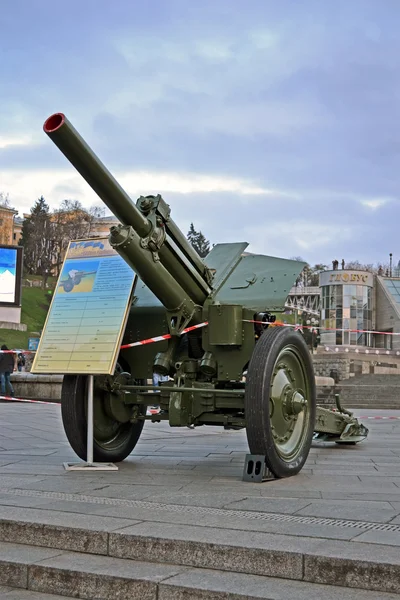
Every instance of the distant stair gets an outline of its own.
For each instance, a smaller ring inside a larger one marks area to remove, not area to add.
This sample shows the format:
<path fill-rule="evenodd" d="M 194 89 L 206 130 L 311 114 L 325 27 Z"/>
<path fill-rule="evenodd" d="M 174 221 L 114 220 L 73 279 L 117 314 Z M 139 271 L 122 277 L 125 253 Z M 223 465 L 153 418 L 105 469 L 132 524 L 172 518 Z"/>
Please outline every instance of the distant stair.
<path fill-rule="evenodd" d="M 366 374 L 364 375 L 358 375 L 348 380 L 340 381 L 335 390 L 340 394 L 340 398 L 346 408 L 391 409 L 400 409 L 400 375 Z"/>

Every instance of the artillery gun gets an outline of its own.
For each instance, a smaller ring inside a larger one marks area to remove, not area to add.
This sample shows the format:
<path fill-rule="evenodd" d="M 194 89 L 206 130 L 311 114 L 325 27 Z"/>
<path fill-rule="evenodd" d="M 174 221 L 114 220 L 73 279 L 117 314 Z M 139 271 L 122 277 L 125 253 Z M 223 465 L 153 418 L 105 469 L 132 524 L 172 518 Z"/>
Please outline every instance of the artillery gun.
<path fill-rule="evenodd" d="M 94 272 L 78 271 L 72 270 L 68 272 L 68 276 L 65 280 L 61 281 L 59 285 L 63 288 L 65 292 L 70 293 L 74 288 L 74 287 L 79 285 L 84 277 L 92 275 L 96 273 L 94 270 Z"/>
<path fill-rule="evenodd" d="M 244 253 L 248 244 L 243 242 L 216 244 L 204 260 L 199 257 L 172 219 L 169 206 L 160 195 L 139 197 L 136 206 L 62 113 L 48 117 L 44 125 L 45 132 L 108 207 L 120 223 L 110 229 L 109 242 L 140 278 L 136 287 L 114 376 L 94 376 L 94 458 L 96 462 L 118 462 L 127 457 L 138 442 L 145 420 L 158 421 L 167 419 L 172 427 L 218 425 L 226 429 L 245 429 L 251 455 L 260 457 L 273 477 L 281 478 L 298 473 L 306 461 L 314 434 L 323 434 L 325 439 L 350 443 L 361 441 L 368 432 L 352 415 L 316 407 L 316 384 L 310 353 L 301 335 L 292 328 L 276 327 L 271 312 L 282 310 L 290 288 L 304 266 L 300 262 Z M 86 457 L 86 417 L 85 406 L 87 375 L 65 375 L 62 389 L 62 417 L 65 431 L 72 448 L 81 459 Z M 156 344 L 122 348 L 133 342 L 168 333 L 170 338 Z M 169 376 L 170 380 L 154 387 L 146 384 L 154 372 Z M 155 393 L 162 412 L 148 417 L 145 408 L 155 404 Z"/>

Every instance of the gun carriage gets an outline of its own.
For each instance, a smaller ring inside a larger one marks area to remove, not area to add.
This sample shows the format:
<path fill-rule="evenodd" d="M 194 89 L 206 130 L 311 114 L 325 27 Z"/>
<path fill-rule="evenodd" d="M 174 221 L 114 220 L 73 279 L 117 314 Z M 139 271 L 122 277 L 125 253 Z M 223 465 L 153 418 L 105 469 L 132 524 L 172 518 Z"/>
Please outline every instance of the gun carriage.
<path fill-rule="evenodd" d="M 365 438 L 367 430 L 350 415 L 317 407 L 315 377 L 310 353 L 301 335 L 291 328 L 274 327 L 271 312 L 282 310 L 291 286 L 303 267 L 303 263 L 260 255 L 245 254 L 247 242 L 216 244 L 205 259 L 201 259 L 172 219 L 169 206 L 160 195 L 140 197 L 135 204 L 62 113 L 48 117 L 44 125 L 45 132 L 118 219 L 119 224 L 111 228 L 109 239 L 112 246 L 140 277 L 136 287 L 122 345 L 157 335 L 170 334 L 169 340 L 150 345 L 121 349 L 114 376 L 94 376 L 94 460 L 98 462 L 117 462 L 127 457 L 138 442 L 145 420 L 157 421 L 166 420 L 174 427 L 218 425 L 226 429 L 245 429 L 251 454 L 265 457 L 265 463 L 274 477 L 282 478 L 298 473 L 307 459 L 314 433 L 326 440 L 353 443 Z M 65 375 L 62 390 L 62 419 L 69 443 L 80 458 L 86 458 L 86 397 L 87 377 L 80 375 Z M 154 387 L 146 384 L 154 372 L 169 376 L 171 380 Z M 157 403 L 161 408 L 160 415 L 146 416 L 146 408 Z M 192 330 L 182 335 L 183 330 L 191 325 Z"/>

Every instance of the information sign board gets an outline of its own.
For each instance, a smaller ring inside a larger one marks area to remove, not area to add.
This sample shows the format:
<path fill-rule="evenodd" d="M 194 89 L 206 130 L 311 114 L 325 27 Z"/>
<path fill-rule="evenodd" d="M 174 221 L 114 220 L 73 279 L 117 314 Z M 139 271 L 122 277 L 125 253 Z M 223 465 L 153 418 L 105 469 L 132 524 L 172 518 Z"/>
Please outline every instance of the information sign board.
<path fill-rule="evenodd" d="M 28 350 L 31 351 L 35 351 L 38 349 L 39 339 L 39 338 L 30 337 L 29 339 L 28 337 Z"/>
<path fill-rule="evenodd" d="M 121 342 L 125 327 L 136 277 L 133 271 L 110 245 L 107 238 L 98 238 L 70 242 L 53 297 L 31 371 L 35 373 L 74 374 L 110 374 L 114 372 Z"/>

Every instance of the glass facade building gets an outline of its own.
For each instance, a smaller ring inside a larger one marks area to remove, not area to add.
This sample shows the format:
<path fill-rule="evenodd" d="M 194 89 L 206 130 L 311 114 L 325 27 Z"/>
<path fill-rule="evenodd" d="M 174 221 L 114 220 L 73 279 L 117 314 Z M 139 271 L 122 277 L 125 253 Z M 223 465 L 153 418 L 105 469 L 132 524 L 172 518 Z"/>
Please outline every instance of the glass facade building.
<path fill-rule="evenodd" d="M 373 327 L 372 317 L 373 305 L 373 275 L 363 271 L 336 271 L 322 272 L 320 276 L 321 300 L 321 343 L 329 345 L 362 346 L 372 346 L 372 334 L 359 332 L 355 330 L 371 331 Z"/>

